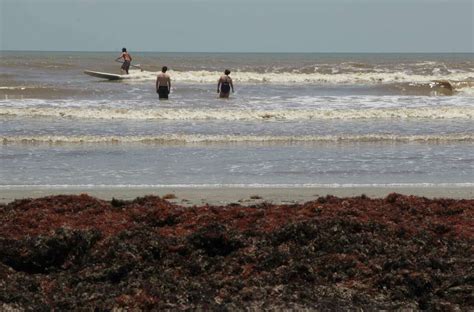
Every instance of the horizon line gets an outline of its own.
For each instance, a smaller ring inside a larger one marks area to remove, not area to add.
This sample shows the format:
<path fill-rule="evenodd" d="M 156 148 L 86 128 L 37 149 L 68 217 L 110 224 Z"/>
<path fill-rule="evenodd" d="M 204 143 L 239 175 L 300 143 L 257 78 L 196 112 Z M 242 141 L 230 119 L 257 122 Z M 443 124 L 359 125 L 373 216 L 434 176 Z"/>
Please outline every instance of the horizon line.
<path fill-rule="evenodd" d="M 346 51 L 298 51 L 232 51 L 162 51 L 140 50 L 130 50 L 136 53 L 205 53 L 228 54 L 474 54 L 474 51 L 458 51 L 454 52 L 445 51 L 441 52 L 439 51 L 435 52 L 411 51 L 395 51 L 391 52 L 371 51 L 354 51 L 350 52 Z M 26 50 L 28 49 L 20 50 L 6 50 L 0 49 L 0 53 L 5 52 L 79 52 L 90 53 L 88 52 L 97 53 L 119 53 L 121 49 L 115 50 Z"/>

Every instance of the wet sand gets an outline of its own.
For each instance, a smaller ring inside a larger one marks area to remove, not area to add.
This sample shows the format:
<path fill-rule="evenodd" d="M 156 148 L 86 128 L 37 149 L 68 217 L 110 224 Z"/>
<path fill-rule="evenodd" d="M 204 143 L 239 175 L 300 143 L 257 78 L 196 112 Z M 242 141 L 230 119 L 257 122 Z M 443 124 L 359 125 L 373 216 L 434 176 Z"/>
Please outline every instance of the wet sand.
<path fill-rule="evenodd" d="M 392 187 L 358 187 L 318 188 L 254 187 L 256 188 L 238 187 L 206 188 L 172 187 L 150 188 L 118 187 L 114 188 L 104 187 L 63 188 L 59 187 L 21 187 L 5 189 L 0 189 L 0 203 L 9 203 L 16 199 L 31 198 L 37 198 L 52 195 L 67 195 L 88 194 L 95 197 L 106 200 L 116 199 L 129 200 L 147 195 L 166 196 L 169 201 L 186 206 L 207 204 L 212 205 L 225 205 L 233 203 L 238 203 L 242 205 L 251 205 L 256 203 L 265 202 L 280 204 L 302 203 L 314 200 L 321 196 L 332 195 L 340 197 L 348 197 L 359 196 L 363 194 L 371 198 L 384 198 L 389 194 L 395 192 L 400 194 L 420 196 L 430 198 L 474 199 L 474 190 L 470 187 Z"/>

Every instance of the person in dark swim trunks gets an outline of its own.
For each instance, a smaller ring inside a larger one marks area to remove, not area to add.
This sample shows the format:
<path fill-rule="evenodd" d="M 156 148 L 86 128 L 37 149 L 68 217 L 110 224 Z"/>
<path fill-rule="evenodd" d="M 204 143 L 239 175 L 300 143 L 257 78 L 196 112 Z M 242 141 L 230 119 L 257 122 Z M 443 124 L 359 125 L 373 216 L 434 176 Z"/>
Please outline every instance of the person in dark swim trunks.
<path fill-rule="evenodd" d="M 122 54 L 115 60 L 117 61 L 121 59 L 123 59 L 123 63 L 121 67 L 122 75 L 123 73 L 124 70 L 127 74 L 129 74 L 129 70 L 131 63 L 132 59 L 131 55 L 127 52 L 126 48 L 123 48 L 122 50 Z"/>
<path fill-rule="evenodd" d="M 166 73 L 168 68 L 165 66 L 162 67 L 162 72 L 157 76 L 156 85 L 156 91 L 159 95 L 159 99 L 167 99 L 171 89 L 171 81 L 170 76 Z"/>
<path fill-rule="evenodd" d="M 233 94 L 234 90 L 232 79 L 229 75 L 231 72 L 227 68 L 224 72 L 224 75 L 221 76 L 218 82 L 217 91 L 218 94 L 219 92 L 219 97 L 222 98 L 228 98 L 230 94 L 231 89 Z"/>

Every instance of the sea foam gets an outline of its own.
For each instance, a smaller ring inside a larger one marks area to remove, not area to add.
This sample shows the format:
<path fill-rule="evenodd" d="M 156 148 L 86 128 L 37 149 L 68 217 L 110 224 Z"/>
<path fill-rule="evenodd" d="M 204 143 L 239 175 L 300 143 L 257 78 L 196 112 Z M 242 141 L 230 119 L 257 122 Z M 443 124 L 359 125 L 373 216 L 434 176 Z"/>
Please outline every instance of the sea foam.
<path fill-rule="evenodd" d="M 274 72 L 262 73 L 244 71 L 242 72 L 237 71 L 230 74 L 235 82 L 246 83 L 299 84 L 362 84 L 387 83 L 410 82 L 424 83 L 436 80 L 445 80 L 457 82 L 474 82 L 474 73 L 470 72 L 454 72 L 446 74 L 436 72 L 429 75 L 413 74 L 404 71 L 384 72 L 362 72 L 340 73 L 300 73 L 296 72 L 288 73 L 278 73 Z M 201 70 L 199 71 L 171 71 L 169 73 L 174 81 L 181 82 L 204 83 L 216 83 L 222 73 L 218 72 Z M 158 73 L 146 71 L 141 72 L 136 71 L 131 73 L 131 79 L 127 82 L 155 80 Z"/>
<path fill-rule="evenodd" d="M 197 109 L 187 108 L 180 109 L 160 108 L 99 108 L 57 107 L 27 107 L 23 108 L 7 107 L 0 107 L 0 116 L 11 117 L 44 118 L 58 118 L 97 119 L 110 120 L 114 119 L 137 120 L 172 120 L 176 121 L 197 120 L 247 121 L 290 121 L 331 120 L 342 119 L 346 120 L 355 119 L 474 119 L 474 106 L 436 106 L 434 107 L 416 107 L 412 108 L 398 107 L 392 108 L 340 109 L 276 109 L 270 110 L 260 109 L 211 109 L 201 108 Z"/>
<path fill-rule="evenodd" d="M 379 134 L 349 135 L 351 134 L 331 135 L 313 135 L 291 136 L 255 135 L 218 135 L 196 134 L 165 134 L 161 135 L 125 136 L 101 136 L 87 135 L 67 136 L 55 135 L 7 136 L 0 137 L 2 144 L 128 144 L 132 143 L 151 144 L 202 144 L 251 143 L 274 143 L 278 144 L 293 143 L 334 143 L 381 142 L 394 143 L 398 142 L 405 143 L 410 142 L 429 143 L 470 142 L 474 142 L 474 134 L 453 134 L 419 135 Z"/>

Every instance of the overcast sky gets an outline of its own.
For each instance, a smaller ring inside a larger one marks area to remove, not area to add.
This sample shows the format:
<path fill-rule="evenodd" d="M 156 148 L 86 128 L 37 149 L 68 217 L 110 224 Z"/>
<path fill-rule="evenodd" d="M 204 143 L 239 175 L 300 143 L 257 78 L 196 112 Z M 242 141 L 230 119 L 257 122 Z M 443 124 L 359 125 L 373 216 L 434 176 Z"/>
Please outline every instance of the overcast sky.
<path fill-rule="evenodd" d="M 86 51 L 116 51 L 125 46 L 132 51 L 191 52 L 474 52 L 474 0 L 221 0 L 0 0 L 0 50 Z"/>

